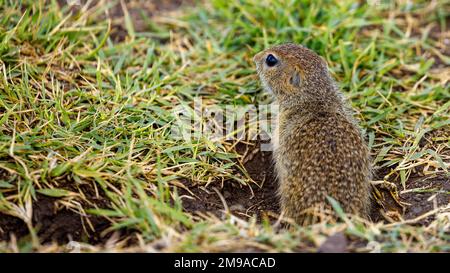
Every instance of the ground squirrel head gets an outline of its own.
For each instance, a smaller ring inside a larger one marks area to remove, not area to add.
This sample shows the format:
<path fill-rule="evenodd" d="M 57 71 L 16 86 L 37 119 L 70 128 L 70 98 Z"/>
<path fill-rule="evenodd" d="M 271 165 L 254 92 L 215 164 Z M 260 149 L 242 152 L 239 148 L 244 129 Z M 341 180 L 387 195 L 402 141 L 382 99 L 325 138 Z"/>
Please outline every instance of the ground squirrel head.
<path fill-rule="evenodd" d="M 289 43 L 275 46 L 265 50 L 255 55 L 253 59 L 256 65 L 258 74 L 265 88 L 276 96 L 280 103 L 286 100 L 293 100 L 307 102 L 315 102 L 321 104 L 334 101 L 339 97 L 336 86 L 329 73 L 325 60 L 311 50 L 303 46 Z"/>

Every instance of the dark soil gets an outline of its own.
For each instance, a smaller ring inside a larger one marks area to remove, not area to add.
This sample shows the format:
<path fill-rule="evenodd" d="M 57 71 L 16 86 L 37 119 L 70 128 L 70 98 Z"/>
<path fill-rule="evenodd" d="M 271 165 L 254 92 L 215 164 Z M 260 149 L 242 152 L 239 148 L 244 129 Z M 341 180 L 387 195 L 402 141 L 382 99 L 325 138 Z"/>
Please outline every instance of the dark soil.
<path fill-rule="evenodd" d="M 0 213 L 0 241 L 5 241 L 9 240 L 11 235 L 14 234 L 15 236 L 20 238 L 28 234 L 28 232 L 27 228 L 25 224 L 21 219 L 8 215 Z"/>
<path fill-rule="evenodd" d="M 404 215 L 404 219 L 413 219 L 422 215 L 427 212 L 439 207 L 450 203 L 450 177 L 443 177 L 429 178 L 414 178 L 407 181 L 406 190 L 417 189 L 425 189 L 420 192 L 419 191 L 413 192 L 400 193 L 400 200 L 407 203 Z M 420 223 L 418 224 L 427 225 L 434 219 L 431 216 L 418 222 Z"/>
<path fill-rule="evenodd" d="M 243 217 L 250 217 L 256 214 L 261 220 L 261 217 L 270 216 L 274 217 L 279 214 L 279 205 L 277 193 L 277 182 L 274 175 L 273 165 L 271 152 L 264 152 L 260 151 L 260 145 L 252 146 L 247 146 L 239 143 L 236 149 L 244 155 L 246 149 L 249 148 L 248 155 L 243 160 L 246 169 L 252 179 L 257 183 L 250 186 L 244 186 L 236 182 L 228 181 L 224 182 L 222 188 L 216 188 L 224 198 L 229 209 L 234 214 Z M 180 195 L 184 195 L 183 199 L 183 206 L 186 211 L 193 213 L 211 213 L 217 216 L 222 216 L 225 210 L 224 205 L 220 197 L 212 187 L 217 186 L 221 183 L 216 183 L 212 186 L 205 187 L 199 186 L 193 186 L 189 181 L 186 185 L 194 195 L 194 199 L 188 198 L 192 195 L 187 191 L 183 189 L 180 190 Z"/>
<path fill-rule="evenodd" d="M 103 230 L 110 226 L 110 222 L 104 218 L 92 215 L 82 216 L 76 212 L 65 208 L 57 208 L 56 203 L 58 199 L 38 194 L 37 199 L 33 203 L 33 216 L 32 220 L 33 226 L 36 230 L 41 243 L 57 242 L 61 244 L 69 242 L 71 240 L 95 244 L 106 241 L 111 234 L 103 236 L 101 234 Z M 21 219 L 8 215 L 0 213 L 0 241 L 10 239 L 12 234 L 19 238 L 29 235 L 29 231 L 26 225 Z M 93 229 L 86 223 L 88 219 L 92 225 Z"/>
<path fill-rule="evenodd" d="M 110 226 L 110 222 L 106 219 L 102 217 L 91 215 L 81 215 L 77 212 L 57 205 L 58 198 L 50 197 L 37 193 L 36 200 L 33 200 L 33 210 L 32 223 L 41 243 L 57 242 L 61 244 L 66 243 L 72 240 L 80 242 L 87 242 L 93 244 L 104 242 L 113 234 L 101 234 L 105 229 Z M 89 181 L 81 184 L 76 182 L 68 176 L 52 182 L 60 188 L 75 192 L 82 192 L 87 200 L 77 200 L 84 209 L 93 208 L 109 208 L 109 202 L 107 196 L 101 191 L 97 191 Z M 0 212 L 0 241 L 5 240 L 9 240 L 13 233 L 18 239 L 29 235 L 29 231 L 24 221 L 20 219 Z M 0 169 L 0 180 L 10 180 L 7 173 Z M 92 226 L 87 223 L 88 219 Z M 2 194 L 7 197 L 7 193 Z"/>
<path fill-rule="evenodd" d="M 55 241 L 59 243 L 66 243 L 68 239 L 71 240 L 89 242 L 94 244 L 103 241 L 100 235 L 101 231 L 108 227 L 110 223 L 106 219 L 99 217 L 90 215 L 88 216 L 82 216 L 72 211 L 66 209 L 56 210 L 55 203 L 55 199 L 47 197 L 41 196 L 34 206 L 33 221 L 39 231 L 38 233 L 40 240 L 44 243 L 52 241 Z M 88 218 L 91 222 L 95 230 L 90 230 L 90 229 L 86 222 L 83 229 L 83 222 L 81 217 Z"/>

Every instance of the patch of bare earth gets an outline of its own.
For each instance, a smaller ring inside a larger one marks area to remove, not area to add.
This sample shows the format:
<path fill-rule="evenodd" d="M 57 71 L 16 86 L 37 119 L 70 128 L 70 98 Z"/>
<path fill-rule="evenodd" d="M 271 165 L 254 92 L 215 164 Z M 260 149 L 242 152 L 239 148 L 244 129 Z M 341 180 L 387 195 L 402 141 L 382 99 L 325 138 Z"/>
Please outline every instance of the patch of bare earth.
<path fill-rule="evenodd" d="M 41 243 L 48 243 L 53 242 L 66 243 L 72 240 L 94 244 L 104 242 L 109 238 L 111 234 L 101 234 L 105 229 L 110 226 L 110 222 L 106 219 L 102 217 L 91 215 L 83 215 L 76 211 L 67 208 L 61 205 L 58 198 L 49 197 L 38 193 L 32 205 L 32 223 Z M 19 239 L 29 235 L 29 231 L 24 221 L 18 218 L 0 212 L 0 241 L 9 241 L 12 235 Z M 91 202 L 97 202 L 97 207 L 106 207 L 105 197 L 99 200 L 94 195 L 92 189 L 88 189 L 84 186 L 83 192 Z M 63 188 L 71 190 L 75 187 L 69 186 L 71 182 L 67 182 Z M 86 208 L 92 207 L 92 205 L 82 204 Z"/>
<path fill-rule="evenodd" d="M 187 181 L 186 185 L 190 192 L 183 189 L 179 190 L 182 196 L 183 206 L 186 211 L 195 214 L 201 213 L 206 214 L 211 213 L 218 217 L 222 217 L 227 207 L 232 214 L 247 219 L 255 214 L 260 219 L 266 217 L 275 218 L 279 213 L 279 205 L 277 193 L 277 183 L 273 167 L 272 152 L 260 151 L 260 144 L 258 143 L 254 146 L 249 146 L 242 144 L 238 144 L 237 151 L 247 155 L 243 160 L 245 168 L 250 176 L 256 183 L 251 185 L 243 185 L 233 181 L 225 181 L 222 186 L 220 183 L 214 183 L 210 186 L 196 186 Z"/>
<path fill-rule="evenodd" d="M 244 186 L 236 182 L 228 181 L 222 184 L 216 182 L 206 187 L 193 185 L 189 181 L 185 184 L 190 190 L 180 189 L 185 211 L 195 214 L 212 214 L 222 218 L 227 207 L 231 213 L 245 219 L 255 215 L 260 220 L 267 215 L 273 221 L 280 212 L 277 191 L 277 182 L 273 167 L 272 152 L 260 151 L 260 144 L 256 142 L 255 146 L 239 145 L 237 151 L 247 155 L 243 160 L 247 172 L 256 184 L 248 186 Z M 450 177 L 443 176 L 431 177 L 417 177 L 408 179 L 404 191 L 400 181 L 395 182 L 395 189 L 383 187 L 376 187 L 379 197 L 379 202 L 373 202 L 371 217 L 372 221 L 393 221 L 414 219 L 439 207 L 450 203 Z M 428 224 L 434 219 L 431 215 L 418 221 L 417 224 L 424 225 Z"/>

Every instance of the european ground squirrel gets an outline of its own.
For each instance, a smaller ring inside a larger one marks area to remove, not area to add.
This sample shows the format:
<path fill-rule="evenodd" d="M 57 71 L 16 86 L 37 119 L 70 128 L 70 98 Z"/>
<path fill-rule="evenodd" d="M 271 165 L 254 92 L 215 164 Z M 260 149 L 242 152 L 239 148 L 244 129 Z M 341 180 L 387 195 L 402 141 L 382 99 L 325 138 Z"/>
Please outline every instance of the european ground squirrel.
<path fill-rule="evenodd" d="M 282 211 L 289 217 L 302 224 L 314 221 L 314 215 L 318 209 L 330 208 L 326 195 L 337 200 L 345 212 L 367 217 L 370 205 L 370 167 L 369 152 L 358 126 L 340 91 L 328 71 L 326 62 L 314 52 L 302 46 L 294 44 L 282 44 L 263 51 L 255 55 L 254 60 L 261 81 L 266 90 L 274 94 L 279 105 L 279 112 L 277 126 L 272 139 L 274 154 L 275 167 L 279 182 L 279 192 Z"/>

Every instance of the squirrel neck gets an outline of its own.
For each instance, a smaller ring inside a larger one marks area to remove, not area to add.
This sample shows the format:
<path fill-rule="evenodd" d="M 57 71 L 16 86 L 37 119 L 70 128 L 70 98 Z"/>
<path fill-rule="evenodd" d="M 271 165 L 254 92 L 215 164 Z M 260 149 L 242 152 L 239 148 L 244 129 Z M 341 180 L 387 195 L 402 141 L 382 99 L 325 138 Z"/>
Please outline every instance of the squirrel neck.
<path fill-rule="evenodd" d="M 309 114 L 312 114 L 320 112 L 342 112 L 344 107 L 343 102 L 338 100 L 332 100 L 328 99 L 320 100 L 322 99 L 307 100 L 303 98 L 299 97 L 290 97 L 292 98 L 278 100 L 279 104 L 280 110 L 284 111 L 295 110 L 298 112 Z"/>
<path fill-rule="evenodd" d="M 279 102 L 280 111 L 290 111 L 292 110 L 300 114 L 305 115 L 312 115 L 325 112 L 330 113 L 345 113 L 347 108 L 343 97 L 341 93 L 337 90 L 329 90 L 325 92 L 321 92 L 315 91 L 315 93 L 311 93 L 299 92 L 294 95 L 289 94 L 281 95 L 281 97 L 277 98 L 278 104 Z"/>
<path fill-rule="evenodd" d="M 277 96 L 277 100 L 279 105 L 279 112 L 281 119 L 285 121 L 290 120 L 295 120 L 300 123 L 309 120 L 318 116 L 323 116 L 324 113 L 328 113 L 332 115 L 339 115 L 345 117 L 350 122 L 356 124 L 353 116 L 353 112 L 347 104 L 343 95 L 336 86 L 331 86 L 331 88 L 320 90 L 315 89 L 314 92 L 308 92 L 304 90 L 300 90 L 294 93 L 296 95 L 286 94 Z M 282 128 L 288 125 L 282 122 L 284 124 L 279 124 Z"/>
<path fill-rule="evenodd" d="M 289 92 L 277 92 L 277 99 L 281 110 L 295 109 L 303 114 L 312 114 L 324 112 L 333 113 L 331 112 L 339 113 L 343 113 L 347 107 L 344 98 L 337 85 L 328 73 L 323 73 L 318 75 L 310 75 L 306 81 L 304 81 L 301 87 L 295 87 Z"/>

